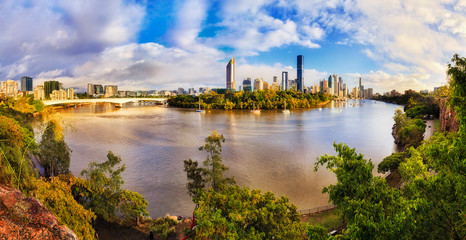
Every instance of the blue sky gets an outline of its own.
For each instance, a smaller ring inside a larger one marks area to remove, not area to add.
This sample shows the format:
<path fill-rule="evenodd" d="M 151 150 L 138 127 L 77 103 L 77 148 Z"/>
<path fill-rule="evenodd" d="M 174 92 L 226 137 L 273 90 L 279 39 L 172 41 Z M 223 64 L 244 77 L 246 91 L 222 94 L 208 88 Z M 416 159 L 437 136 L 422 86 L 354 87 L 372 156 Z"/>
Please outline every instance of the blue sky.
<path fill-rule="evenodd" d="M 246 78 L 262 78 L 269 82 L 283 71 L 289 71 L 291 79 L 296 77 L 296 55 L 304 55 L 304 77 L 306 86 L 311 86 L 331 74 L 337 73 L 352 87 L 356 86 L 358 77 L 362 77 L 365 86 L 374 88 L 376 92 L 411 89 L 429 89 L 446 83 L 446 65 L 454 53 L 466 56 L 466 0 L 386 0 L 382 1 L 364 0 L 247 0 L 225 1 L 190 0 L 81 0 L 2 0 L 0 4 L 0 29 L 2 33 L 0 37 L 0 80 L 11 79 L 18 80 L 25 75 L 34 77 L 34 86 L 48 80 L 59 80 L 67 87 L 85 89 L 86 83 L 107 84 L 117 84 L 119 88 L 128 90 L 175 89 L 179 87 L 225 87 L 225 67 L 230 57 L 237 58 L 236 75 L 237 86 Z"/>

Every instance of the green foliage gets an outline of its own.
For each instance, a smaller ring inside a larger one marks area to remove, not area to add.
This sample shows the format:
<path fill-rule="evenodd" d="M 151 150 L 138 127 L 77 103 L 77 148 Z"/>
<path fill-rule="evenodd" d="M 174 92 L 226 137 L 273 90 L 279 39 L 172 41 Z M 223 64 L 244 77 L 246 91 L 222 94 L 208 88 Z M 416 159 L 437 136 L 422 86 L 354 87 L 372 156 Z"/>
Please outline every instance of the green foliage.
<path fill-rule="evenodd" d="M 119 156 L 115 156 L 110 150 L 107 155 L 108 160 L 102 163 L 93 162 L 89 163 L 88 169 L 82 171 L 80 176 L 84 176 L 88 181 L 91 191 L 82 192 L 86 195 L 88 201 L 83 202 L 84 206 L 93 210 L 97 214 L 107 221 L 117 221 L 116 210 L 120 203 L 122 190 L 121 191 L 121 186 L 124 182 L 120 174 L 125 171 L 125 165 L 117 167 L 121 162 L 121 158 Z"/>
<path fill-rule="evenodd" d="M 197 195 L 199 190 L 205 188 L 206 181 L 205 179 L 206 171 L 204 168 L 197 166 L 199 165 L 197 161 L 194 161 L 190 159 L 188 160 L 184 160 L 184 170 L 187 174 L 188 183 L 187 184 L 188 193 L 193 197 Z"/>
<path fill-rule="evenodd" d="M 371 161 L 366 161 L 363 156 L 344 144 L 333 144 L 338 156 L 331 156 L 325 155 L 318 159 L 315 168 L 316 171 L 320 165 L 324 166 L 328 169 L 336 174 L 338 182 L 323 189 L 323 192 L 329 193 L 330 200 L 340 208 L 348 223 L 348 228 L 343 238 L 354 239 L 395 239 L 401 237 L 409 239 L 415 225 L 410 221 L 409 216 L 412 206 L 403 198 L 401 193 L 397 190 L 390 188 L 385 181 L 379 177 L 373 177 L 372 173 L 373 165 Z"/>
<path fill-rule="evenodd" d="M 198 207 L 195 211 L 196 218 L 195 239 L 306 239 L 306 226 L 300 223 L 300 216 L 296 209 L 296 206 L 292 205 L 286 197 L 275 198 L 274 194 L 270 192 L 262 194 L 260 190 L 252 190 L 248 188 L 234 187 L 225 187 L 220 193 L 212 190 L 202 192 L 199 199 Z"/>
<path fill-rule="evenodd" d="M 15 120 L 4 116 L 0 116 L 0 150 L 1 182 L 9 184 L 18 187 L 22 187 L 27 177 L 31 176 L 33 173 L 32 169 L 29 163 L 26 159 L 26 150 L 34 150 L 37 146 L 34 140 L 33 134 L 28 129 L 21 127 L 19 123 Z"/>
<path fill-rule="evenodd" d="M 350 148 L 345 144 L 338 144 L 334 143 L 334 147 L 338 155 L 336 156 L 331 156 L 327 155 L 321 156 L 315 164 L 315 171 L 318 171 L 319 165 L 324 166 L 336 175 L 337 179 L 337 183 L 324 188 L 322 192 L 325 193 L 329 193 L 329 196 L 333 203 L 339 206 L 345 203 L 347 198 L 353 198 L 359 195 L 359 191 L 368 185 L 372 184 L 372 170 L 374 166 L 371 160 L 367 162 L 362 154 L 357 154 L 355 150 Z"/>
<path fill-rule="evenodd" d="M 395 122 L 393 130 L 393 134 L 395 138 L 395 141 L 401 149 L 406 149 L 412 146 L 417 147 L 422 143 L 426 125 L 422 120 L 417 118 L 415 119 L 408 119 L 404 113 L 400 109 L 396 109 L 394 117 Z"/>
<path fill-rule="evenodd" d="M 224 94 L 219 94 L 212 91 L 206 94 L 201 95 L 197 97 L 188 95 L 180 95 L 173 97 L 168 100 L 169 105 L 172 106 L 187 108 L 197 108 L 199 104 L 199 98 L 201 98 L 201 109 L 252 109 L 254 104 L 256 107 L 264 109 L 282 109 L 286 105 L 288 109 L 301 108 L 308 108 L 316 106 L 320 103 L 331 99 L 331 96 L 319 93 L 317 94 L 305 94 L 293 91 L 285 91 L 259 90 L 261 91 L 247 92 L 242 91 L 238 92 L 232 92 L 228 91 Z"/>
<path fill-rule="evenodd" d="M 421 119 L 412 119 L 408 120 L 407 125 L 402 127 L 400 131 L 398 132 L 398 136 L 400 141 L 400 145 L 405 149 L 409 147 L 418 147 L 422 142 L 424 138 L 424 135 L 423 137 L 425 131 L 426 125 Z"/>
<path fill-rule="evenodd" d="M 428 173 L 427 168 L 423 163 L 423 159 L 420 152 L 413 147 L 410 147 L 407 154 L 410 156 L 405 159 L 405 161 L 401 162 L 398 169 L 404 183 L 405 182 L 409 182 L 416 178 L 423 178 L 427 177 Z"/>
<path fill-rule="evenodd" d="M 327 235 L 327 228 L 323 226 L 319 225 L 306 225 L 306 234 L 308 237 L 308 239 L 317 240 L 323 240 L 331 238 Z"/>
<path fill-rule="evenodd" d="M 409 118 L 421 118 L 425 115 L 429 114 L 428 109 L 424 106 L 416 106 L 411 108 L 406 111 L 406 116 Z"/>
<path fill-rule="evenodd" d="M 86 210 L 83 206 L 77 203 L 74 198 L 71 191 L 72 186 L 78 182 L 82 182 L 83 180 L 68 174 L 68 176 L 52 177 L 47 181 L 44 179 L 34 180 L 33 185 L 32 183 L 33 188 L 29 190 L 29 195 L 30 195 L 40 200 L 57 218 L 60 224 L 64 224 L 76 233 L 79 239 L 94 239 L 95 231 L 92 227 L 92 222 L 96 217 L 94 213 L 90 210 Z"/>
<path fill-rule="evenodd" d="M 393 103 L 400 105 L 404 105 L 404 109 L 410 118 L 421 117 L 425 115 L 431 115 L 435 117 L 439 117 L 439 106 L 437 102 L 434 97 L 430 96 L 425 96 L 421 94 L 411 91 L 409 91 L 404 94 L 400 96 L 385 96 L 375 97 L 376 100 Z M 413 110 L 409 110 L 413 108 Z"/>
<path fill-rule="evenodd" d="M 224 175 L 229 169 L 222 162 L 221 152 L 222 150 L 222 142 L 225 142 L 225 138 L 215 131 L 205 139 L 205 144 L 198 149 L 201 151 L 205 151 L 208 155 L 206 159 L 203 163 L 204 167 L 200 167 L 197 161 L 187 160 L 184 161 L 184 167 L 187 174 L 188 181 L 187 186 L 188 191 L 193 197 L 193 199 L 196 203 L 196 198 L 200 192 L 202 190 L 206 187 L 211 188 L 215 191 L 219 191 L 229 184 L 235 184 L 234 178 L 226 177 Z"/>
<path fill-rule="evenodd" d="M 124 220 L 128 221 L 132 218 L 136 218 L 148 215 L 146 208 L 148 203 L 139 193 L 129 191 L 121 188 L 124 183 L 121 174 L 126 169 L 124 164 L 120 166 L 122 159 L 118 156 L 114 155 L 110 150 L 107 155 L 107 161 L 100 163 L 93 162 L 89 163 L 88 168 L 80 172 L 87 180 L 85 184 L 75 185 L 74 191 L 76 195 L 81 196 L 80 201 L 86 208 L 90 209 L 107 221 L 113 222 L 118 220 L 117 211 L 123 214 Z"/>
<path fill-rule="evenodd" d="M 123 214 L 125 220 L 126 219 L 137 218 L 141 216 L 141 215 L 146 216 L 148 215 L 147 209 L 147 205 L 148 203 L 139 193 L 130 191 L 125 189 L 122 193 L 120 202 L 119 207 L 120 212 Z"/>
<path fill-rule="evenodd" d="M 388 172 L 388 171 L 393 172 L 397 170 L 399 165 L 403 162 L 406 157 L 408 156 L 406 152 L 396 152 L 398 153 L 393 153 L 389 156 L 385 157 L 378 165 L 378 171 L 379 173 L 383 173 Z"/>
<path fill-rule="evenodd" d="M 57 121 L 49 121 L 42 137 L 39 148 L 42 164 L 46 170 L 47 176 L 56 176 L 60 174 L 65 174 L 69 172 L 71 150 L 66 143 L 63 137 L 62 129 Z"/>
<path fill-rule="evenodd" d="M 36 112 L 43 112 L 45 108 L 45 107 L 44 103 L 40 100 L 33 100 L 32 104 L 34 107 Z"/>
<path fill-rule="evenodd" d="M 176 221 L 168 216 L 167 216 L 163 218 L 158 218 L 154 220 L 149 228 L 154 231 L 154 232 L 158 237 L 162 239 L 166 239 L 171 236 L 175 233 L 175 226 L 177 225 L 177 221 Z"/>

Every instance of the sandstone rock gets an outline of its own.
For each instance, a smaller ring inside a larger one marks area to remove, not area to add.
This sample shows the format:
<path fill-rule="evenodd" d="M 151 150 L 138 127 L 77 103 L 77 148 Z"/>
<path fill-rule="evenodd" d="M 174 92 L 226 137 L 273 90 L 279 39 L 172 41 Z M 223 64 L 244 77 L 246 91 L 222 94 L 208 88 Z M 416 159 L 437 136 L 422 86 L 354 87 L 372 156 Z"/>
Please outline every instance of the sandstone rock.
<path fill-rule="evenodd" d="M 453 109 L 450 109 L 446 102 L 446 99 L 440 99 L 439 102 L 440 111 L 439 115 L 441 127 L 441 132 L 447 131 L 454 132 L 458 131 L 459 127 L 459 123 L 456 118 L 456 115 Z"/>
<path fill-rule="evenodd" d="M 4 186 L 0 186 L 0 239 L 45 239 L 49 240 L 62 239 L 78 239 L 75 233 L 66 227 L 58 225 L 57 218 L 38 200 L 24 196 L 20 191 Z"/>

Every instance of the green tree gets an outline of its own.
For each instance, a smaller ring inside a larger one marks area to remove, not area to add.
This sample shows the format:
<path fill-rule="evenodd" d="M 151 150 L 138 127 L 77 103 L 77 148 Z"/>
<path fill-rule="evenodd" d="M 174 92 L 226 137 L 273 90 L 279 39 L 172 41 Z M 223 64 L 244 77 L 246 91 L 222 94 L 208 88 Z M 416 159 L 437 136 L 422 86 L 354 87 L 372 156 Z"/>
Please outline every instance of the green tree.
<path fill-rule="evenodd" d="M 107 161 L 100 163 L 93 162 L 89 163 L 88 169 L 83 170 L 80 174 L 88 180 L 84 184 L 76 185 L 74 191 L 76 195 L 84 197 L 80 201 L 86 208 L 90 209 L 107 221 L 118 221 L 117 211 L 123 214 L 124 220 L 128 221 L 132 218 L 138 219 L 140 215 L 147 216 L 147 201 L 138 193 L 125 190 L 121 188 L 124 183 L 121 175 L 126 169 L 125 164 L 121 164 L 121 157 L 114 155 L 110 150 L 107 155 Z"/>
<path fill-rule="evenodd" d="M 108 221 L 114 221 L 117 219 L 116 214 L 117 207 L 119 206 L 122 192 L 121 187 L 124 182 L 120 174 L 125 171 L 125 165 L 117 166 L 122 162 L 121 157 L 114 155 L 110 150 L 107 155 L 107 161 L 100 163 L 93 162 L 89 163 L 88 169 L 86 169 L 81 172 L 81 176 L 85 177 L 90 185 L 91 191 L 82 193 L 86 195 L 88 201 L 83 202 L 84 206 L 93 210 L 94 212 Z"/>
<path fill-rule="evenodd" d="M 389 187 L 385 180 L 379 177 L 373 177 L 372 173 L 373 165 L 371 161 L 365 160 L 362 154 L 357 154 L 355 150 L 350 148 L 344 144 L 333 144 L 338 156 L 332 156 L 326 155 L 319 158 L 315 165 L 315 171 L 321 165 L 335 173 L 337 178 L 337 183 L 324 188 L 323 193 L 329 193 L 329 199 L 341 209 L 348 224 L 348 228 L 343 237 L 349 239 L 396 239 L 401 236 L 406 239 L 411 239 L 415 225 L 410 218 L 410 213 L 413 207 L 412 204 L 404 199 L 400 191 Z"/>
<path fill-rule="evenodd" d="M 56 176 L 60 174 L 65 174 L 69 172 L 71 150 L 66 143 L 63 136 L 62 130 L 58 122 L 54 120 L 48 122 L 47 126 L 43 134 L 39 147 L 40 154 L 42 163 L 46 170 L 47 176 Z"/>
<path fill-rule="evenodd" d="M 397 153 L 392 153 L 391 155 L 384 158 L 378 165 L 378 172 L 380 173 L 384 173 L 389 172 L 387 171 L 393 172 L 397 170 L 399 165 L 403 162 L 406 157 L 408 156 L 406 152 L 395 152 Z"/>
<path fill-rule="evenodd" d="M 194 211 L 197 218 L 194 239 L 309 239 L 306 235 L 306 226 L 300 223 L 300 216 L 294 205 L 289 203 L 289 200 L 285 197 L 276 198 L 273 193 L 269 192 L 262 194 L 260 190 L 253 190 L 246 188 L 229 186 L 218 192 L 211 190 L 202 192 L 199 199 L 199 203 L 198 208 Z M 319 230 L 310 231 L 318 235 Z"/>
<path fill-rule="evenodd" d="M 225 176 L 225 174 L 229 169 L 223 163 L 221 155 L 222 148 L 222 144 L 226 139 L 215 131 L 205 139 L 205 144 L 198 149 L 201 151 L 205 151 L 207 154 L 207 158 L 203 163 L 203 167 L 199 166 L 198 162 L 190 159 L 184 161 L 184 167 L 187 174 L 188 181 L 187 186 L 188 191 L 194 199 L 199 193 L 199 191 L 205 188 L 211 188 L 215 191 L 220 191 L 225 186 L 229 184 L 235 184 L 234 178 Z"/>

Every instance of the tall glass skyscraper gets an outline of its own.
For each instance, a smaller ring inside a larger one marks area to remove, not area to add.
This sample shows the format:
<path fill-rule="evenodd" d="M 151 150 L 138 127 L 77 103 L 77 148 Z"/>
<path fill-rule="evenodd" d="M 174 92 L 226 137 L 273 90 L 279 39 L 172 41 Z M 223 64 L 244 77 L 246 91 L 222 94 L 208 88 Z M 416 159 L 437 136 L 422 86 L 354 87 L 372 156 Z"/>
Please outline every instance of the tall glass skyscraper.
<path fill-rule="evenodd" d="M 235 60 L 233 57 L 229 62 L 226 67 L 226 88 L 229 89 L 236 90 L 235 79 Z"/>
<path fill-rule="evenodd" d="M 25 92 L 26 91 L 33 91 L 33 79 L 31 77 L 23 76 L 21 79 L 21 91 Z"/>
<path fill-rule="evenodd" d="M 297 91 L 304 92 L 304 81 L 302 73 L 303 73 L 303 57 L 302 55 L 298 55 L 297 58 Z"/>
<path fill-rule="evenodd" d="M 282 90 L 287 90 L 288 88 L 288 72 L 284 71 L 282 73 Z"/>

